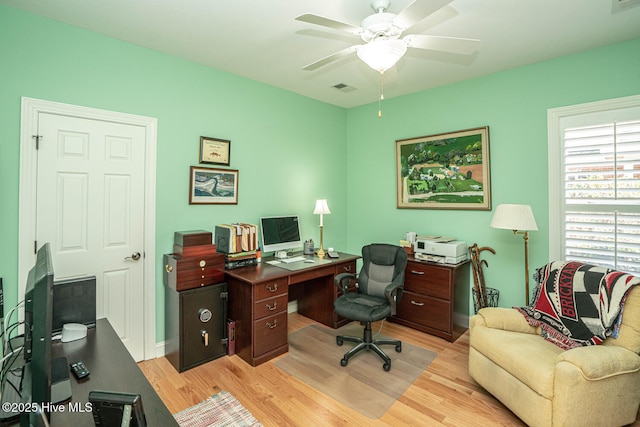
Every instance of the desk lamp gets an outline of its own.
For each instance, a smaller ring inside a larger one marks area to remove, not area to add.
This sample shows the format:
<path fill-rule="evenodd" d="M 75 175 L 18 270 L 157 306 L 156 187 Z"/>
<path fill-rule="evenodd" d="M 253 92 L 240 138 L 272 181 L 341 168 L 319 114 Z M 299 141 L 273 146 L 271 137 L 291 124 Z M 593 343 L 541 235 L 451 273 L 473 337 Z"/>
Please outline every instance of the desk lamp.
<path fill-rule="evenodd" d="M 317 253 L 319 258 L 323 258 L 325 255 L 323 248 L 323 215 L 331 213 L 328 207 L 326 199 L 317 199 L 316 202 L 315 208 L 313 212 L 315 214 L 320 214 L 320 247 Z"/>
<path fill-rule="evenodd" d="M 529 305 L 529 257 L 528 252 L 529 230 L 534 231 L 538 230 L 537 225 L 530 206 L 518 204 L 500 204 L 496 209 L 490 225 L 494 228 L 507 229 L 512 229 L 514 234 L 522 234 L 524 239 L 525 251 L 525 278 L 526 300 L 526 305 Z"/>

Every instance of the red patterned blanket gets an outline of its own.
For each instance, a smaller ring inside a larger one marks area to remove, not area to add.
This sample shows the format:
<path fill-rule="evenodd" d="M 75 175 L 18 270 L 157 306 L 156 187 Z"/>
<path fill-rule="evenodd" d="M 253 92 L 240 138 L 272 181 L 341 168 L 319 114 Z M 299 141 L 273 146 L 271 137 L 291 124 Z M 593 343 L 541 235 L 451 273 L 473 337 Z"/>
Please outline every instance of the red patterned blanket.
<path fill-rule="evenodd" d="M 537 283 L 531 305 L 526 307 L 516 307 L 532 326 L 541 326 L 544 338 L 565 349 L 602 343 L 612 333 L 617 319 L 621 312 L 627 292 L 634 286 L 640 283 L 640 278 L 619 271 L 577 262 L 565 261 L 555 261 L 537 270 L 534 277 Z"/>

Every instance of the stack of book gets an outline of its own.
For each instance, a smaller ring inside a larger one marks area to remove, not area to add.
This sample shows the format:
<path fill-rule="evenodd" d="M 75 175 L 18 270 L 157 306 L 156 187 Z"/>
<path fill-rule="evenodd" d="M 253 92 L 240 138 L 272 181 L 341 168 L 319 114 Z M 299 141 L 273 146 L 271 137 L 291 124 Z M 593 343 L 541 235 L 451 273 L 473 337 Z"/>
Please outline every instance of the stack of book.
<path fill-rule="evenodd" d="M 247 266 L 257 265 L 258 253 L 255 249 L 251 251 L 247 251 L 225 254 L 225 269 L 232 269 Z"/>

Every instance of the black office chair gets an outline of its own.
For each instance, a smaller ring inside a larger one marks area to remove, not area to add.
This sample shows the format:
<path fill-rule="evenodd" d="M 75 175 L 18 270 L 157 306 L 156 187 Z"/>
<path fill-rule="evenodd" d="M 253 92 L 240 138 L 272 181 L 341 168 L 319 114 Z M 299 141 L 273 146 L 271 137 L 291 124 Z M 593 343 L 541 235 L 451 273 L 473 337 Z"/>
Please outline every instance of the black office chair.
<path fill-rule="evenodd" d="M 360 351 L 366 349 L 371 349 L 384 360 L 383 369 L 388 372 L 391 367 L 391 359 L 381 350 L 380 345 L 395 345 L 396 352 L 402 352 L 402 343 L 398 340 L 373 340 L 372 334 L 371 323 L 382 320 L 396 313 L 396 304 L 400 299 L 404 285 L 405 268 L 407 263 L 407 255 L 403 248 L 394 245 L 384 244 L 372 244 L 362 248 L 363 264 L 359 276 L 349 273 L 343 273 L 335 276 L 335 282 L 343 294 L 334 301 L 335 312 L 339 315 L 348 319 L 359 321 L 365 325 L 363 337 L 337 336 L 335 341 L 340 347 L 344 341 L 355 342 L 356 346 L 346 353 L 341 361 L 341 366 L 346 366 L 350 358 Z M 357 280 L 356 291 L 349 292 L 349 283 Z"/>

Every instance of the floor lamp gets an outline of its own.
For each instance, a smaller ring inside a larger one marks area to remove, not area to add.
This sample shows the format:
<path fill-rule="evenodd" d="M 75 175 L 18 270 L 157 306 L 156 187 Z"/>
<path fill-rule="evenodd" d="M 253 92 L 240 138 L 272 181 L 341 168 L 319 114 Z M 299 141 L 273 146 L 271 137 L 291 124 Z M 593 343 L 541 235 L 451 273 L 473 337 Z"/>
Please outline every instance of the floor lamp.
<path fill-rule="evenodd" d="M 529 305 L 529 300 L 530 296 L 529 289 L 529 258 L 528 251 L 529 231 L 538 231 L 537 225 L 530 206 L 518 204 L 502 204 L 497 207 L 490 225 L 494 228 L 505 229 L 512 229 L 514 234 L 522 234 L 524 239 L 525 251 L 525 278 L 526 300 L 526 305 Z"/>
<path fill-rule="evenodd" d="M 317 199 L 316 202 L 315 208 L 313 212 L 315 214 L 320 214 L 320 247 L 317 253 L 319 258 L 323 258 L 325 255 L 323 248 L 323 215 L 331 213 L 328 207 L 327 200 L 325 199 Z"/>

